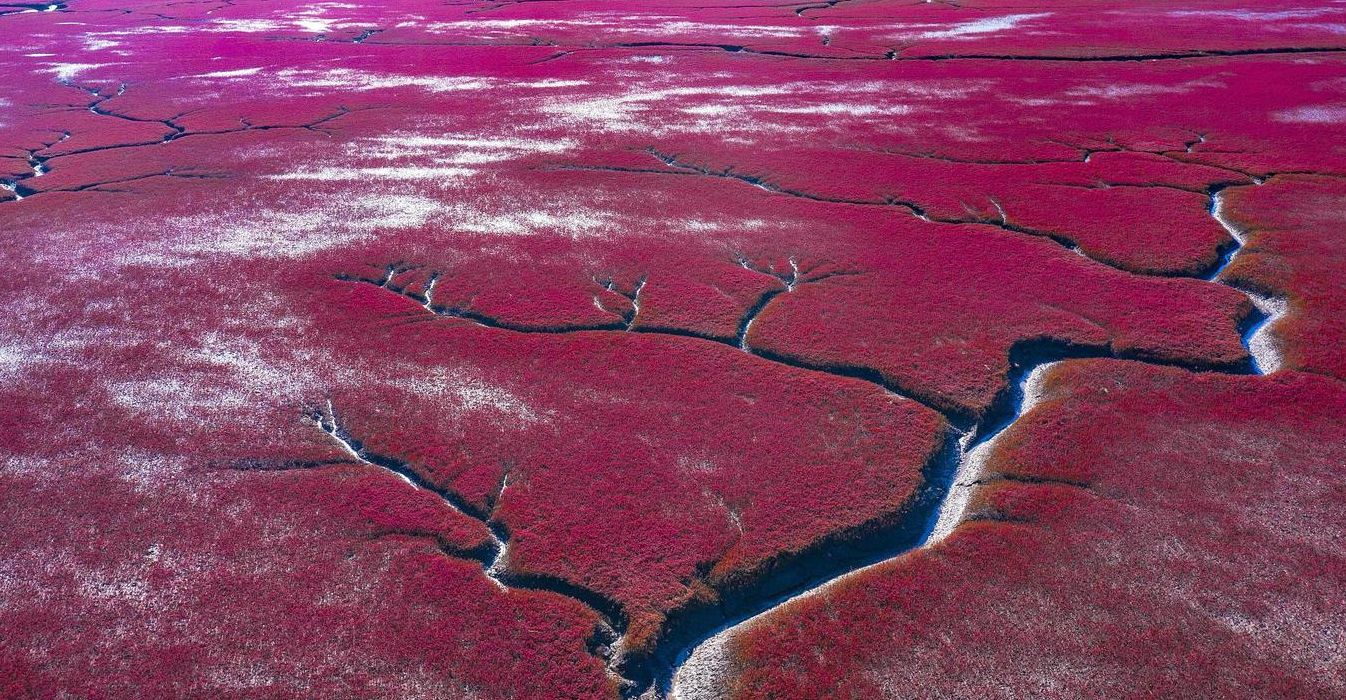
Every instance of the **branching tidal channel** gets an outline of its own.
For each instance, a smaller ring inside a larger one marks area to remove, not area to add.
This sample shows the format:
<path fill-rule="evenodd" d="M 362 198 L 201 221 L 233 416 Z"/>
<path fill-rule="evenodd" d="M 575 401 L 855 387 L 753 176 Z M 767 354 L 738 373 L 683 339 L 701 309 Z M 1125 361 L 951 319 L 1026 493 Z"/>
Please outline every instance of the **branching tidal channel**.
<path fill-rule="evenodd" d="M 1107 348 L 1028 339 L 1011 348 L 1009 379 L 989 410 L 977 417 L 940 409 L 950 427 L 940 447 L 922 470 L 923 484 L 898 513 L 847 531 L 835 532 L 804 551 L 763 566 L 763 574 L 718 591 L 718 601 L 693 603 L 669 613 L 663 633 L 650 651 L 625 648 L 627 615 L 618 602 L 562 579 L 511 573 L 508 560 L 509 533 L 492 512 L 482 512 L 455 494 L 429 484 L 406 463 L 368 451 L 360 440 L 346 432 L 333 407 L 311 413 L 310 420 L 359 462 L 395 473 L 414 487 L 434 493 L 455 509 L 483 523 L 490 530 L 492 544 L 481 551 L 445 553 L 479 561 L 485 574 L 500 586 L 546 590 L 575 599 L 595 610 L 603 621 L 588 647 L 604 660 L 625 697 L 709 700 L 719 695 L 716 668 L 723 668 L 728 639 L 740 627 L 794 599 L 815 594 L 840 579 L 942 540 L 964 517 L 964 509 L 976 487 L 999 477 L 983 473 L 983 466 L 998 437 L 1033 406 L 1041 377 L 1052 363 L 1070 359 L 1118 356 Z M 757 350 L 748 341 L 752 321 L 776 298 L 807 284 L 821 283 L 834 276 L 859 273 L 789 260 L 787 265 L 762 267 L 740 255 L 738 264 L 775 281 L 744 313 L 733 337 L 696 336 L 676 330 L 641 327 L 639 315 L 646 275 L 625 286 L 611 279 L 594 280 L 600 291 L 626 299 L 628 309 L 610 309 L 596 292 L 594 306 L 612 316 L 611 322 L 556 326 L 536 326 L 503 320 L 464 307 L 441 304 L 435 298 L 437 271 L 421 286 L 400 283 L 401 276 L 416 268 L 401 264 L 387 265 L 377 277 L 338 276 L 345 281 L 376 286 L 414 301 L 433 318 L 452 318 L 509 332 L 554 334 L 635 332 L 674 335 L 688 342 L 708 342 L 732 346 L 762 359 L 833 376 L 864 380 L 909 398 L 869 368 L 817 366 Z M 1276 370 L 1280 361 L 1267 331 L 1285 311 L 1285 302 L 1240 289 L 1253 300 L 1256 310 L 1245 320 L 1241 335 L 1253 358 L 1241 372 L 1259 374 Z M 1208 213 L 1228 231 L 1235 242 L 1208 280 L 1223 284 L 1222 274 L 1246 242 L 1246 236 L 1224 216 L 1223 187 L 1211 188 Z M 491 508 L 509 484 L 507 474 Z"/>

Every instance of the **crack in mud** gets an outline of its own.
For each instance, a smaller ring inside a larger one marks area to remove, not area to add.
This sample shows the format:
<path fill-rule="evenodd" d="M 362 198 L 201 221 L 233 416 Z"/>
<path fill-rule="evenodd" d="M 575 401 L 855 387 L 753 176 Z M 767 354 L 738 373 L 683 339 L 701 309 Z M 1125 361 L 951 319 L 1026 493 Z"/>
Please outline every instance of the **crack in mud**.
<path fill-rule="evenodd" d="M 683 648 L 657 688 L 660 695 L 677 700 L 711 700 L 721 685 L 727 664 L 728 642 L 733 631 L 798 598 L 814 595 L 836 582 L 916 550 L 938 544 L 962 522 L 1002 518 L 992 514 L 966 512 L 976 487 L 1004 480 L 1090 489 L 1089 482 L 1026 478 L 985 472 L 985 465 L 1000 437 L 1017 423 L 1043 397 L 1042 379 L 1053 365 L 1064 360 L 1100 356 L 1095 352 L 1046 343 L 1024 345 L 1018 358 L 1011 353 L 1012 372 L 1008 390 L 997 399 L 996 407 L 977 425 L 962 433 L 945 482 L 928 478 L 924 487 L 934 504 L 929 513 L 927 529 L 908 547 L 899 547 L 887 558 L 849 569 L 787 597 L 777 597 L 773 605 L 758 606 L 752 612 L 727 619 L 720 627 Z M 1243 342 L 1253 356 L 1250 374 L 1261 375 L 1273 372 L 1280 366 L 1280 357 L 1265 333 L 1273 322 L 1285 313 L 1284 301 L 1274 300 L 1220 281 L 1221 275 L 1245 244 L 1247 236 L 1222 215 L 1225 185 L 1211 187 L 1209 213 L 1237 242 L 1208 279 L 1235 288 L 1249 296 L 1264 315 L 1242 334 Z"/>
<path fill-rule="evenodd" d="M 52 159 L 39 153 L 63 142 L 71 137 L 71 131 L 62 131 L 55 140 L 42 143 L 39 148 L 24 148 L 25 159 L 31 171 L 10 179 L 0 181 L 0 187 L 14 193 L 14 200 L 18 201 L 39 192 L 24 182 L 47 174 L 50 169 L 47 163 Z"/>
<path fill-rule="evenodd" d="M 820 282 L 832 277 L 859 274 L 858 272 L 845 270 L 834 270 L 816 273 L 820 265 L 814 265 L 802 270 L 796 258 L 792 256 L 788 260 L 789 272 L 778 271 L 773 263 L 764 267 L 756 264 L 740 253 L 736 258 L 739 265 L 747 270 L 773 278 L 781 286 L 763 292 L 753 304 L 746 310 L 737 326 L 735 341 L 738 347 L 746 352 L 765 357 L 765 353 L 756 352 L 749 346 L 747 337 L 753 323 L 773 300 L 781 294 L 793 292 L 799 285 Z"/>
<path fill-rule="evenodd" d="M 1029 339 L 1011 348 L 1009 380 L 980 419 L 949 408 L 942 408 L 898 390 L 871 368 L 818 366 L 751 347 L 745 339 L 751 323 L 775 297 L 794 291 L 800 285 L 854 272 L 801 267 L 795 258 L 787 259 L 787 266 L 760 265 L 741 255 L 735 259 L 741 267 L 774 279 L 778 286 L 764 292 L 744 314 L 734 339 L 718 339 L 637 326 L 639 293 L 648 276 L 624 291 L 611 279 L 593 279 L 603 290 L 625 297 L 633 307 L 627 312 L 615 312 L 595 300 L 597 307 L 622 319 L 610 324 L 535 326 L 508 322 L 464 307 L 436 304 L 433 290 L 443 274 L 432 271 L 421 294 L 398 282 L 398 276 L 417 268 L 401 263 L 388 265 L 377 279 L 339 274 L 339 280 L 373 285 L 412 300 L 432 315 L 463 319 L 482 326 L 524 333 L 642 332 L 692 338 L 736 346 L 750 354 L 791 367 L 865 381 L 939 412 L 951 427 L 935 457 L 923 469 L 922 485 L 900 512 L 851 531 L 832 533 L 805 552 L 789 555 L 771 572 L 722 592 L 717 603 L 695 603 L 669 614 L 667 626 L 649 655 L 622 654 L 620 625 L 611 625 L 616 634 L 608 669 L 623 679 L 624 696 L 701 698 L 679 690 L 679 685 L 718 662 L 705 656 L 722 651 L 725 634 L 796 597 L 813 594 L 840 578 L 942 540 L 963 519 L 973 488 L 1002 475 L 980 473 L 998 437 L 1034 405 L 1041 377 L 1053 363 L 1070 359 L 1122 356 L 1108 347 L 1070 344 L 1047 339 Z M 1191 364 L 1166 363 L 1131 357 L 1157 364 L 1174 364 L 1196 372 L 1208 369 Z M 1242 371 L 1261 374 L 1269 363 L 1257 362 Z M 1214 191 L 1212 215 L 1218 214 L 1218 190 Z M 1233 257 L 1232 252 L 1212 277 L 1214 280 Z M 613 604 L 612 620 L 620 620 L 620 606 Z"/>
<path fill-rule="evenodd" d="M 737 171 L 731 166 L 715 168 L 694 163 L 652 147 L 647 147 L 644 151 L 673 170 L 619 166 L 564 165 L 556 167 L 569 170 L 664 175 L 701 176 L 732 180 L 751 185 L 768 192 L 823 203 L 880 207 L 894 207 L 905 210 L 923 222 L 959 226 L 977 225 L 994 227 L 1009 232 L 1047 239 L 1097 264 L 1128 274 L 1158 277 L 1186 277 L 1209 279 L 1212 272 L 1208 270 L 1192 274 L 1163 271 L 1141 271 L 1128 268 L 1087 254 L 1073 237 L 1066 234 L 1026 226 L 1012 222 L 1001 203 L 993 197 L 986 197 L 999 214 L 993 218 L 982 216 L 950 217 L 933 215 L 922 205 L 915 201 L 891 196 L 875 199 L 860 199 L 825 196 L 803 190 L 780 186 L 761 176 Z M 1038 184 L 1095 189 L 1114 187 L 1148 187 L 1170 189 L 1196 194 L 1209 195 L 1211 191 L 1246 184 L 1242 181 L 1221 181 L 1204 188 L 1189 188 L 1158 184 L 1135 184 L 1100 182 L 1095 185 L 1073 185 L 1057 183 L 1042 183 Z M 1087 162 L 1094 152 L 1116 152 L 1121 149 L 1082 149 L 1082 160 L 1048 160 L 1019 163 L 1007 161 L 988 163 L 1009 165 L 1066 162 Z M 912 156 L 943 160 L 947 159 L 934 156 Z M 1256 182 L 1256 176 L 1239 173 Z"/>
<path fill-rule="evenodd" d="M 109 95 L 102 90 L 64 80 L 60 84 L 89 93 L 93 97 L 88 103 L 75 109 L 86 109 L 95 115 L 137 123 L 161 124 L 168 130 L 162 137 L 150 140 L 86 147 L 53 154 L 43 154 L 73 136 L 70 130 L 63 130 L 57 140 L 45 143 L 35 149 L 25 149 L 31 172 L 0 182 L 0 187 L 15 194 L 11 201 L 17 202 L 32 196 L 49 192 L 116 191 L 104 189 L 106 185 L 164 176 L 195 178 L 204 177 L 226 177 L 222 174 L 185 174 L 182 168 L 175 168 L 118 179 L 94 182 L 57 189 L 37 189 L 27 182 L 51 171 L 52 164 L 71 156 L 160 145 L 198 136 L 224 135 L 247 132 L 298 129 L 330 136 L 332 131 L 324 128 L 325 124 L 350 114 L 354 110 L 340 105 L 331 113 L 308 122 L 297 124 L 252 124 L 247 118 L 239 117 L 239 127 L 204 130 L 191 130 L 176 122 L 192 112 L 184 112 L 167 118 L 137 117 L 102 108 L 104 103 L 126 93 L 128 86 L 123 82 Z"/>
<path fill-rule="evenodd" d="M 625 313 L 609 309 L 595 298 L 595 307 L 618 318 L 610 323 L 531 324 L 510 321 L 481 312 L 464 305 L 438 303 L 432 297 L 435 286 L 442 277 L 439 271 L 430 272 L 427 292 L 417 292 L 411 286 L 398 283 L 399 276 L 419 268 L 403 263 L 385 265 L 379 278 L 339 273 L 335 278 L 341 281 L 373 285 L 413 301 L 435 317 L 444 317 L 464 320 L 483 327 L 523 333 L 560 334 L 596 332 L 625 332 L 672 336 L 729 345 L 766 360 L 799 369 L 835 376 L 862 380 L 949 417 L 954 424 L 968 428 L 980 418 L 973 411 L 912 387 L 906 387 L 871 366 L 812 362 L 803 357 L 751 346 L 747 341 L 748 328 L 774 298 L 802 284 L 820 282 L 834 277 L 862 274 L 853 270 L 832 270 L 818 273 L 819 264 L 791 273 L 776 272 L 774 268 L 746 268 L 774 278 L 781 286 L 765 292 L 743 313 L 734 335 L 729 337 L 709 335 L 676 328 L 640 326 L 637 314 L 639 306 L 633 303 L 631 311 Z M 1073 346 L 1080 357 L 1108 357 L 1141 361 L 1157 365 L 1178 367 L 1192 371 L 1207 371 L 1227 373 L 1245 373 L 1250 369 L 1245 363 L 1231 365 L 1172 360 L 1114 350 L 1109 343 L 1087 346 Z M 606 286 L 606 280 L 595 280 L 602 290 L 625 295 Z M 638 284 L 643 287 L 648 276 L 642 276 Z M 633 290 L 627 298 L 633 300 L 637 292 Z M 1257 319 L 1244 319 L 1245 324 Z"/>
<path fill-rule="evenodd" d="M 627 300 L 630 308 L 622 310 L 609 309 L 602 301 L 599 295 L 595 294 L 593 300 L 595 307 L 604 312 L 617 316 L 621 319 L 621 330 L 631 330 L 640 311 L 641 305 L 640 295 L 647 281 L 647 275 L 641 275 L 631 287 L 627 290 L 620 287 L 617 282 L 610 277 L 599 281 L 596 277 L 592 280 L 604 290 Z M 428 289 L 426 293 L 426 302 L 428 310 L 435 311 L 430 302 L 430 295 Z M 438 279 L 440 273 L 432 273 L 432 282 Z"/>
<path fill-rule="evenodd" d="M 732 53 L 784 58 L 833 61 L 889 61 L 912 62 L 979 61 L 1093 63 L 1145 62 L 1235 57 L 1346 53 L 1346 47 L 1336 46 L 1308 47 L 1269 47 L 1246 49 L 1206 49 L 1138 54 L 1109 54 L 1087 55 L 1053 54 L 991 54 L 957 53 L 914 55 L 903 55 L 902 49 L 888 49 L 884 53 L 853 56 L 753 48 L 748 45 L 707 42 L 686 42 L 649 40 L 598 45 L 589 48 L 612 49 L 660 49 L 717 50 Z"/>
<path fill-rule="evenodd" d="M 489 578 L 499 586 L 505 586 L 495 574 L 501 553 L 506 548 L 506 541 L 499 537 L 489 525 L 489 514 L 483 513 L 453 492 L 437 487 L 425 479 L 407 463 L 394 458 L 369 451 L 361 440 L 352 436 L 344 426 L 330 399 L 322 409 L 310 412 L 307 416 L 320 430 L 329 436 L 351 457 L 360 463 L 380 469 L 397 477 L 415 489 L 432 493 L 454 510 L 487 526 L 492 541 L 486 552 L 457 552 L 453 555 L 478 560 Z"/>
<path fill-rule="evenodd" d="M 553 576 L 512 571 L 509 567 L 510 532 L 496 516 L 501 501 L 509 486 L 510 471 L 506 470 L 486 509 L 478 508 L 453 491 L 433 484 L 405 461 L 369 450 L 363 441 L 351 435 L 329 399 L 322 408 L 308 412 L 305 417 L 336 443 L 354 461 L 395 475 L 414 489 L 424 491 L 437 497 L 450 508 L 482 524 L 489 534 L 489 544 L 474 550 L 455 549 L 440 543 L 439 550 L 447 556 L 474 561 L 481 565 L 484 575 L 502 590 L 517 589 L 543 591 L 570 598 L 592 610 L 601 621 L 588 642 L 590 651 L 604 660 L 610 674 L 625 688 L 632 682 L 621 676 L 617 666 L 622 662 L 621 645 L 628 623 L 621 606 L 596 592 Z M 278 470 L 319 468 L 346 464 L 339 460 L 317 460 L 268 465 L 245 463 L 233 465 L 236 469 L 255 469 Z"/>
<path fill-rule="evenodd" d="M 1227 165 L 1179 157 L 1201 155 L 1195 147 L 1207 142 L 1208 134 L 1193 131 L 1193 137 L 1185 141 L 1177 148 L 1149 149 L 1126 146 L 1110 136 L 1104 140 L 1105 145 L 1090 146 L 1058 139 L 1047 139 L 1043 142 L 1079 151 L 1076 157 L 1008 159 L 976 158 L 953 156 L 930 151 L 912 151 L 893 148 L 855 145 L 848 148 L 865 152 L 955 164 L 998 166 L 1029 166 L 1055 164 L 1089 163 L 1095 155 L 1102 153 L 1120 153 L 1149 155 L 1160 157 L 1181 165 L 1195 166 L 1224 171 L 1247 179 L 1266 178 L 1276 174 L 1315 174 L 1308 172 L 1285 171 L 1260 173 Z"/>
<path fill-rule="evenodd" d="M 637 326 L 639 307 L 634 305 L 630 314 L 620 314 L 595 301 L 599 309 L 617 316 L 619 320 L 609 323 L 535 325 L 508 321 L 463 306 L 436 303 L 423 292 L 417 292 L 397 282 L 398 276 L 416 267 L 399 263 L 385 266 L 383 274 L 377 278 L 340 274 L 336 280 L 373 285 L 411 300 L 434 316 L 461 319 L 483 327 L 522 333 L 561 334 L 596 332 L 626 332 L 669 336 L 729 345 L 766 360 L 799 369 L 840 377 L 859 379 L 876 385 L 888 392 L 917 403 L 942 414 L 953 413 L 965 422 L 971 417 L 957 407 L 943 408 L 916 392 L 899 387 L 870 367 L 812 363 L 802 359 L 782 356 L 767 350 L 752 347 L 745 341 L 748 328 L 772 299 L 795 288 L 800 284 L 819 282 L 838 276 L 860 274 L 854 271 L 833 271 L 812 275 L 817 266 L 800 271 L 798 279 L 788 275 L 783 280 L 772 272 L 762 272 L 778 280 L 781 286 L 763 293 L 745 312 L 733 337 L 710 336 L 672 328 Z M 434 272 L 431 278 L 436 280 L 442 273 Z M 607 290 L 603 282 L 597 281 L 601 288 Z"/>

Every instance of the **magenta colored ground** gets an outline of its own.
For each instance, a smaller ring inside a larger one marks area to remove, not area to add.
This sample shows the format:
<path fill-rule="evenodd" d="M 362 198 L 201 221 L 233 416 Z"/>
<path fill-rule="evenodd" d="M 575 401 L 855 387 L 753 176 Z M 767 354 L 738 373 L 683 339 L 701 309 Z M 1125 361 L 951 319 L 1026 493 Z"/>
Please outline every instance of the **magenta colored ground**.
<path fill-rule="evenodd" d="M 1346 698 L 1346 3 L 1279 0 L 990 2 L 850 0 L 339 2 L 0 2 L 0 427 L 0 698 L 424 698 L 431 699 Z"/>

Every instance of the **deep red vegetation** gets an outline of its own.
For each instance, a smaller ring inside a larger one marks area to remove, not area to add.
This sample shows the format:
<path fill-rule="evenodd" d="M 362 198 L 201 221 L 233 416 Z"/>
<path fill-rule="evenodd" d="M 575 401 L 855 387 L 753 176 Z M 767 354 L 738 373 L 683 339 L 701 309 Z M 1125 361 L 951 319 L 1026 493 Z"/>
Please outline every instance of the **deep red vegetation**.
<path fill-rule="evenodd" d="M 631 620 L 628 648 L 642 650 L 655 641 L 663 616 L 698 599 L 714 600 L 723 588 L 762 577 L 770 566 L 830 536 L 890 522 L 903 513 L 922 478 L 920 472 L 942 443 L 947 425 L 938 414 L 867 383 L 782 366 L 706 340 L 614 331 L 589 331 L 563 334 L 482 328 L 468 321 L 449 319 L 379 329 L 380 319 L 418 309 L 406 300 L 369 284 L 345 283 L 346 306 L 335 313 L 348 319 L 356 341 L 387 360 L 431 369 L 423 380 L 370 395 L 358 386 L 331 395 L 347 429 L 372 452 L 404 461 L 435 485 L 461 496 L 470 508 L 497 521 L 509 533 L 508 572 L 558 577 L 617 602 Z M 475 378 L 443 361 L 453 356 L 476 357 Z M 445 401 L 477 410 L 445 411 Z"/>
<path fill-rule="evenodd" d="M 1346 457 L 1346 427 L 1331 417 L 1346 409 L 1346 389 L 1337 381 L 1289 371 L 1270 379 L 1219 377 L 1110 361 L 1063 363 L 1048 374 L 1045 401 L 1006 433 L 1002 447 L 987 465 L 969 520 L 939 545 L 840 582 L 822 594 L 781 609 L 730 643 L 739 663 L 732 698 L 874 698 L 890 690 L 925 695 L 972 696 L 1027 693 L 1040 697 L 1322 697 L 1340 694 L 1346 683 L 1336 659 L 1346 580 L 1346 560 L 1337 544 L 1346 529 L 1339 503 L 1346 494 L 1337 467 Z"/>
<path fill-rule="evenodd" d="M 874 367 L 897 386 L 944 409 L 981 415 L 1004 385 L 1011 348 L 1025 340 L 1046 339 L 1084 347 L 1105 348 L 1120 355 L 1214 367 L 1238 367 L 1246 356 L 1233 329 L 1248 307 L 1246 299 L 1226 288 L 1192 280 L 1143 278 L 1110 271 L 1041 240 L 983 228 L 975 241 L 959 241 L 968 234 L 937 228 L 920 235 L 901 233 L 876 242 L 865 258 L 874 271 L 866 276 L 839 279 L 825 287 L 806 287 L 770 306 L 749 332 L 751 345 L 818 364 Z"/>
<path fill-rule="evenodd" d="M 1214 168 L 1195 166 L 1152 153 L 1105 150 L 1096 154 L 1089 143 L 1076 144 L 1077 154 L 1056 159 L 990 160 L 886 149 L 796 147 L 774 151 L 751 145 L 718 144 L 656 153 L 674 161 L 671 171 L 694 169 L 717 175 L 750 177 L 792 195 L 908 209 L 938 221 L 1001 224 L 1022 233 L 1056 239 L 1096 260 L 1138 273 L 1195 275 L 1214 266 L 1220 249 L 1233 243 L 1223 229 L 1208 216 L 1206 190 L 1211 184 L 1250 181 L 1246 176 Z M 1136 225 L 1136 213 L 1144 211 L 1148 216 L 1143 225 Z"/>
<path fill-rule="evenodd" d="M 572 600 L 552 593 L 500 590 L 474 562 L 444 556 L 479 545 L 478 525 L 387 475 L 335 466 L 272 474 L 267 478 L 231 471 L 191 473 L 147 451 L 92 465 L 76 477 L 81 488 L 64 492 L 54 513 L 44 471 L 10 472 L 0 493 L 6 505 L 6 537 L 25 544 L 7 549 L 6 567 L 25 574 L 6 583 L 11 594 L 0 614 L 6 660 L 0 663 L 5 697 L 61 697 L 61 693 L 102 697 L 276 697 L 348 695 L 456 697 L 468 692 L 520 698 L 609 698 L 614 688 L 584 644 L 599 623 L 594 613 Z"/>
<path fill-rule="evenodd" d="M 1284 355 L 1286 366 L 1346 379 L 1346 281 L 1340 272 L 1346 264 L 1346 245 L 1341 234 L 1346 227 L 1346 197 L 1339 179 L 1299 176 L 1277 177 L 1260 187 L 1235 189 L 1228 196 L 1230 218 L 1250 235 L 1250 245 L 1229 270 L 1231 280 L 1250 289 L 1288 299 L 1288 314 L 1271 329 Z"/>
<path fill-rule="evenodd" d="M 1000 461 L 1019 470 L 1089 467 L 1089 487 L 1002 484 L 988 491 L 981 510 L 1037 524 L 970 523 L 942 547 L 890 568 L 829 623 L 808 617 L 798 638 L 751 643 L 749 662 L 800 661 L 798 677 L 750 672 L 764 692 L 824 695 L 834 682 L 872 691 L 887 619 L 907 641 L 960 633 L 967 646 L 933 646 L 910 670 L 974 668 L 970 682 L 1013 676 L 1006 649 L 1050 649 L 1084 659 L 1095 641 L 1118 676 L 1155 667 L 1141 642 L 1156 639 L 1194 671 L 1154 672 L 1155 683 L 1270 694 L 1333 689 L 1336 676 L 1292 673 L 1178 609 L 1179 631 L 1138 624 L 1160 616 L 1143 595 L 1081 577 L 1107 542 L 1183 543 L 1204 553 L 1153 564 L 1252 609 L 1270 599 L 1263 588 L 1231 589 L 1240 569 L 1271 566 L 1334 583 L 1336 549 L 1307 565 L 1311 537 L 1224 526 L 1263 507 L 1248 496 L 1272 447 L 1314 498 L 1334 488 L 1303 456 L 1332 453 L 1331 379 L 1194 376 L 1159 364 L 1234 374 L 1250 369 L 1238 331 L 1252 310 L 1242 293 L 1206 277 L 1232 242 L 1205 207 L 1214 188 L 1253 239 L 1222 280 L 1290 299 L 1291 314 L 1276 327 L 1289 367 L 1342 378 L 1338 179 L 1346 172 L 1342 8 L 1240 3 L 915 3 L 857 0 L 789 5 L 661 1 L 280 3 L 65 0 L 46 8 L 0 5 L 0 460 L 0 696 L 616 698 L 644 652 L 676 656 L 669 629 L 694 636 L 719 623 L 717 602 L 760 603 L 775 583 L 849 568 L 846 544 L 905 538 L 949 427 L 982 419 L 1004 393 L 1014 357 L 1030 347 L 1141 359 L 1146 365 L 1079 365 L 1061 409 Z M 1060 618 L 1096 635 L 1075 640 L 1014 625 L 990 587 L 1024 607 L 1069 593 L 1074 617 Z M 1240 608 L 1227 626 L 1308 627 L 1331 605 L 1279 578 L 1285 621 Z M 1177 454 L 1174 426 L 1230 431 Z M 856 655 L 809 661 L 819 640 Z M 1086 453 L 1092 447 L 1132 448 L 1151 459 Z M 1159 508 L 1154 483 L 1186 497 Z M 1191 534 L 1207 517 L 1223 537 Z"/>

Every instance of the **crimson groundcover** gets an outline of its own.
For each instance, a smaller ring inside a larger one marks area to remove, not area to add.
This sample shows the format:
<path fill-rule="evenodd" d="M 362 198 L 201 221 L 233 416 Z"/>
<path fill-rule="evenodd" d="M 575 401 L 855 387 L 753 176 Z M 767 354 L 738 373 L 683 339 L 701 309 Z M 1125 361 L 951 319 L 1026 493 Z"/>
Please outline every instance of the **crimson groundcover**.
<path fill-rule="evenodd" d="M 0 698 L 854 699 L 895 698 L 1326 698 L 1346 695 L 1346 47 L 1346 5 L 1272 0 L 989 2 L 670 0 L 275 2 L 244 0 L 0 3 L 0 583 Z"/>

